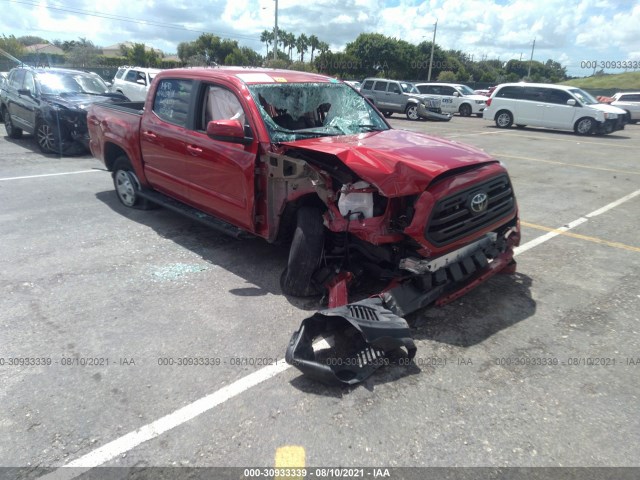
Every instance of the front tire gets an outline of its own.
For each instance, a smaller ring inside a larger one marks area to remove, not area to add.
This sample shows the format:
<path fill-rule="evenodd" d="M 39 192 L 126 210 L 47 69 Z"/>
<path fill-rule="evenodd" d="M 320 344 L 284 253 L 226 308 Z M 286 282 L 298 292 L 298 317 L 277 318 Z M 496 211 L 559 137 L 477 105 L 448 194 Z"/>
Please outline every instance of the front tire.
<path fill-rule="evenodd" d="M 513 123 L 513 116 L 509 111 L 505 110 L 501 110 L 496 114 L 495 121 L 497 128 L 510 128 Z"/>
<path fill-rule="evenodd" d="M 22 129 L 18 128 L 13 125 L 11 116 L 8 109 L 4 109 L 3 114 L 5 126 L 6 131 L 8 136 L 13 139 L 17 139 L 21 138 L 23 133 Z"/>
<path fill-rule="evenodd" d="M 153 208 L 153 204 L 139 195 L 141 186 L 129 161 L 126 156 L 121 156 L 115 161 L 112 175 L 116 194 L 120 203 L 129 208 L 134 208 L 144 210 Z"/>
<path fill-rule="evenodd" d="M 384 117 L 389 118 L 391 117 L 393 113 L 388 111 L 383 111 L 385 112 L 382 112 Z"/>
<path fill-rule="evenodd" d="M 408 119 L 414 121 L 419 120 L 418 107 L 416 104 L 411 104 L 406 107 L 406 108 L 405 112 Z"/>
<path fill-rule="evenodd" d="M 579 135 L 588 135 L 592 134 L 595 128 L 595 122 L 592 118 L 588 117 L 583 117 L 576 122 L 574 128 L 575 133 Z"/>
<path fill-rule="evenodd" d="M 60 145 L 64 145 L 63 137 L 66 137 L 66 133 L 63 129 L 58 133 L 57 138 L 54 129 L 46 122 L 41 120 L 37 122 L 35 134 L 38 145 L 40 149 L 43 153 L 64 153 Z"/>
<path fill-rule="evenodd" d="M 300 207 L 296 214 L 296 227 L 290 249 L 288 263 L 280 278 L 281 289 L 285 294 L 298 297 L 307 297 L 322 294 L 322 287 L 314 283 L 313 276 L 320 264 L 324 246 L 324 228 L 320 210 L 313 207 Z"/>
<path fill-rule="evenodd" d="M 466 104 L 462 104 L 459 108 L 459 112 L 460 116 L 465 117 L 470 117 L 472 113 L 472 109 L 470 105 Z"/>

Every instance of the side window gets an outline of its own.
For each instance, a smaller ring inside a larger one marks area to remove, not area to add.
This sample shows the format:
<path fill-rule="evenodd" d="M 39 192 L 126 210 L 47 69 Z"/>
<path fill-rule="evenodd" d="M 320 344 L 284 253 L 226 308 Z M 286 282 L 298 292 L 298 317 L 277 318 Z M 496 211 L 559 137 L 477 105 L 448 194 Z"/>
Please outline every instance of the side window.
<path fill-rule="evenodd" d="M 153 112 L 160 118 L 168 122 L 179 126 L 186 127 L 188 115 L 189 103 L 192 87 L 192 81 L 188 80 L 168 79 L 164 79 L 158 85 L 154 99 Z"/>
<path fill-rule="evenodd" d="M 382 91 L 382 92 L 386 91 L 387 87 L 387 82 L 379 81 L 378 80 L 375 84 L 374 89 L 376 91 Z"/>
<path fill-rule="evenodd" d="M 440 90 L 441 92 L 440 94 L 442 95 L 453 96 L 455 91 L 456 90 L 452 87 L 446 86 L 442 86 Z"/>
<path fill-rule="evenodd" d="M 431 87 L 427 85 L 421 85 L 416 87 L 421 94 L 425 94 L 432 93 L 431 91 Z"/>
<path fill-rule="evenodd" d="M 126 81 L 130 82 L 135 83 L 138 77 L 138 72 L 134 70 L 129 70 L 126 75 L 124 79 Z"/>
<path fill-rule="evenodd" d="M 523 99 L 538 102 L 546 102 L 546 89 L 541 88 L 537 87 L 523 87 Z"/>
<path fill-rule="evenodd" d="M 371 90 L 373 86 L 373 80 L 366 80 L 362 87 L 363 90 Z"/>
<path fill-rule="evenodd" d="M 205 131 L 207 123 L 213 120 L 222 120 L 226 119 L 233 120 L 238 120 L 244 127 L 246 120 L 245 113 L 241 104 L 237 97 L 229 90 L 225 88 L 213 85 L 209 85 L 206 90 L 204 97 L 203 120 L 200 129 Z"/>
<path fill-rule="evenodd" d="M 10 79 L 9 83 L 10 87 L 17 90 L 17 89 L 21 89 L 23 84 L 25 74 L 25 70 L 21 69 L 14 71 L 12 76 Z"/>
<path fill-rule="evenodd" d="M 626 95 L 621 95 L 619 101 L 634 102 L 640 102 L 640 94 L 628 94 Z"/>
<path fill-rule="evenodd" d="M 114 78 L 117 79 L 119 79 L 123 77 L 125 70 L 120 68 L 117 72 Z"/>
<path fill-rule="evenodd" d="M 30 90 L 34 95 L 35 93 L 35 84 L 33 74 L 30 72 L 25 72 L 25 75 L 23 84 L 23 88 L 26 89 Z"/>
<path fill-rule="evenodd" d="M 522 92 L 523 88 L 515 86 L 507 86 L 500 89 L 495 95 L 495 96 L 499 98 L 522 99 L 523 97 Z"/>
<path fill-rule="evenodd" d="M 400 94 L 401 92 L 401 90 L 398 84 L 394 83 L 389 83 L 388 88 L 388 92 L 396 94 Z"/>
<path fill-rule="evenodd" d="M 566 105 L 567 101 L 572 98 L 566 91 L 554 89 L 548 89 L 546 92 L 546 97 L 545 101 L 549 103 Z"/>

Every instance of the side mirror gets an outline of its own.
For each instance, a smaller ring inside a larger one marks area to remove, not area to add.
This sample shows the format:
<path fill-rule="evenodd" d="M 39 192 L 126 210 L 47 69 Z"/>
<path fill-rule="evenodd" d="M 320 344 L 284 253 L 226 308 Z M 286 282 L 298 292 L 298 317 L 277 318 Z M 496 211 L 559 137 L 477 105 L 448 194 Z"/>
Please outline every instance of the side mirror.
<path fill-rule="evenodd" d="M 576 100 L 574 99 L 568 99 L 566 103 L 568 104 L 566 105 L 575 106 L 576 104 Z"/>
<path fill-rule="evenodd" d="M 253 138 L 249 137 L 245 137 L 244 127 L 242 125 L 238 120 L 225 119 L 219 120 L 210 121 L 207 125 L 206 133 L 211 138 L 215 140 L 233 143 L 250 144 L 253 142 Z"/>
<path fill-rule="evenodd" d="M 460 97 L 459 91 L 458 93 L 457 91 L 453 93 L 453 96 L 456 97 Z"/>

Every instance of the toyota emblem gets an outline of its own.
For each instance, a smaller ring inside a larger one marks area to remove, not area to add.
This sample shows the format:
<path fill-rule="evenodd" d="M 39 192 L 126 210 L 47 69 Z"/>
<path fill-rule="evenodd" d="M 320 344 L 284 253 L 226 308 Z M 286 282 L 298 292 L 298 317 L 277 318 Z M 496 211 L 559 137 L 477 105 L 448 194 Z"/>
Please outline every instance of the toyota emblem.
<path fill-rule="evenodd" d="M 487 209 L 489 201 L 488 200 L 488 196 L 485 192 L 481 192 L 476 194 L 471 198 L 470 205 L 471 210 L 474 214 L 478 214 L 483 213 Z"/>

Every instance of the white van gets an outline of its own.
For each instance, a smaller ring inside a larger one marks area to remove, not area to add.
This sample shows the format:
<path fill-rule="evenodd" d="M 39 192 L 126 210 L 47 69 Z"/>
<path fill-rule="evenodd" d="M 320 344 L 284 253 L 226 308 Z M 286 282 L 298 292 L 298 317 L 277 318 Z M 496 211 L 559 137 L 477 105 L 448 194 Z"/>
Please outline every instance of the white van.
<path fill-rule="evenodd" d="M 476 94 L 468 85 L 448 83 L 419 83 L 414 86 L 421 93 L 440 98 L 442 102 L 442 111 L 446 113 L 458 113 L 462 116 L 476 115 L 481 116 L 486 105 L 487 96 Z"/>
<path fill-rule="evenodd" d="M 494 122 L 500 128 L 510 128 L 513 124 L 523 129 L 526 125 L 556 129 L 571 130 L 580 135 L 588 135 L 594 133 L 608 133 L 623 129 L 626 121 L 626 112 L 616 107 L 600 103 L 588 93 L 576 87 L 559 85 L 528 83 L 500 84 L 487 101 L 487 106 L 483 113 L 483 118 Z"/>

